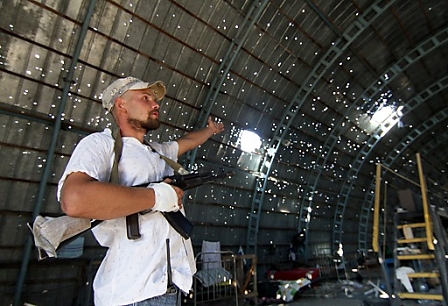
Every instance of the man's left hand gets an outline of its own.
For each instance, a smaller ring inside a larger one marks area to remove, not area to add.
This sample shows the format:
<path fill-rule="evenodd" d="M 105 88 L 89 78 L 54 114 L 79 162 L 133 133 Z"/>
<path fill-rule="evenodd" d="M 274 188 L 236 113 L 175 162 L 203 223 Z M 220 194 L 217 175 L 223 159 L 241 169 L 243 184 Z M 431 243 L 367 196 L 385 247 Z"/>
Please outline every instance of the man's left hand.
<path fill-rule="evenodd" d="M 222 122 L 218 122 L 214 120 L 213 120 L 211 116 L 209 116 L 208 121 L 208 126 L 211 130 L 212 129 L 214 135 L 215 135 L 224 131 L 224 124 Z"/>

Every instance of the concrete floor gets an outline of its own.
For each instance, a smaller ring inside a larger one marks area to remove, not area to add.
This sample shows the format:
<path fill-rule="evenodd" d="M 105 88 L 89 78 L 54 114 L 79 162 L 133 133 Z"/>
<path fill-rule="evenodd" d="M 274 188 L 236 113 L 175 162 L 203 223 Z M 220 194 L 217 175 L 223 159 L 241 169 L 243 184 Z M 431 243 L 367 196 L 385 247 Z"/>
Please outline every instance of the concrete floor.
<path fill-rule="evenodd" d="M 373 289 L 374 287 L 364 282 L 360 283 L 355 281 L 334 280 L 336 281 L 327 281 L 316 284 L 311 288 L 305 290 L 300 294 L 296 294 L 294 301 L 287 303 L 268 303 L 269 306 L 273 305 L 280 306 L 345 306 L 378 305 L 388 305 L 386 304 L 379 303 L 381 300 Z"/>
<path fill-rule="evenodd" d="M 328 281 L 320 283 L 302 292 L 302 294 L 296 295 L 294 301 L 287 303 L 262 303 L 258 305 L 281 306 L 392 306 L 391 302 L 387 299 L 383 299 L 380 297 L 381 293 L 374 287 L 374 283 L 364 280 L 362 282 L 352 281 L 337 280 L 335 281 Z M 419 305 L 436 306 L 442 306 L 441 302 L 433 301 L 397 300 L 397 305 L 404 306 L 415 306 Z"/>
<path fill-rule="evenodd" d="M 299 295 L 296 300 L 287 304 L 289 306 L 294 306 L 298 305 L 303 306 L 355 306 L 366 305 L 363 301 L 369 301 L 378 303 L 379 297 L 375 297 L 375 292 L 368 294 L 364 294 L 374 287 L 354 282 L 334 281 L 336 282 L 325 282 L 316 286 L 308 291 L 303 292 L 303 295 Z M 384 306 L 388 304 L 380 304 Z"/>
<path fill-rule="evenodd" d="M 286 303 L 280 300 L 267 300 L 258 298 L 257 304 L 252 300 L 239 301 L 239 306 L 392 306 L 393 304 L 387 299 L 381 299 L 373 287 L 368 281 L 357 282 L 337 281 L 327 281 L 314 284 L 314 286 L 296 294 L 294 300 Z M 442 302 L 432 301 L 397 300 L 395 305 L 404 306 L 416 306 L 420 305 L 431 306 L 442 306 Z M 234 301 L 222 301 L 203 304 L 200 306 L 235 306 Z"/>
<path fill-rule="evenodd" d="M 382 299 L 380 290 L 378 288 L 378 284 L 382 284 L 379 287 L 383 288 L 382 280 L 378 269 L 360 272 L 360 278 L 340 279 L 318 281 L 310 287 L 304 287 L 294 295 L 294 301 L 286 302 L 272 298 L 262 298 L 262 296 L 274 296 L 277 289 L 274 285 L 274 293 L 268 289 L 271 287 L 261 287 L 259 282 L 258 292 L 259 294 L 257 301 L 252 300 L 240 300 L 239 306 L 393 306 L 415 306 L 419 305 L 432 306 L 442 306 L 442 303 L 438 301 L 396 300 L 394 304 L 388 299 Z M 203 306 L 234 306 L 235 302 L 227 301 L 214 302 L 209 304 L 203 304 Z"/>

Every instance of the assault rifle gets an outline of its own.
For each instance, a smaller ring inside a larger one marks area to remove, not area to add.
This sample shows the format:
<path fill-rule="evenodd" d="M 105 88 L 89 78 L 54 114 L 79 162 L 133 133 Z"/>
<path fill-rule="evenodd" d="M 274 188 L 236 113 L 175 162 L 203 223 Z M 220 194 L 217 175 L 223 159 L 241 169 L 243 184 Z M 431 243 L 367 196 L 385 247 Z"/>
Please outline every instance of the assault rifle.
<path fill-rule="evenodd" d="M 42 250 L 50 257 L 57 257 L 57 249 L 68 244 L 102 222 L 102 220 L 93 220 L 82 218 L 75 218 L 64 215 L 56 218 L 48 218 L 38 215 L 32 224 L 27 224 L 33 236 L 37 248 L 39 252 L 39 260 L 46 258 Z M 169 176 L 170 184 L 174 185 L 185 190 L 197 187 L 206 183 L 231 176 L 234 172 L 225 172 L 222 168 L 218 174 L 214 174 L 211 172 Z M 180 211 L 175 212 L 161 212 L 172 227 L 187 240 L 190 236 L 193 225 Z M 128 235 L 129 239 L 136 239 L 140 236 L 138 218 L 138 213 L 126 217 Z M 149 184 L 144 184 L 139 187 L 145 187 Z M 148 210 L 140 213 L 144 214 Z"/>
<path fill-rule="evenodd" d="M 188 190 L 202 185 L 206 183 L 231 176 L 234 172 L 227 172 L 221 168 L 219 173 L 215 174 L 211 172 L 201 173 L 195 173 L 184 175 L 176 175 L 165 177 L 165 179 L 170 179 L 169 184 L 176 186 L 184 190 Z M 169 223 L 180 235 L 186 239 L 189 239 L 193 226 L 193 224 L 185 217 L 181 211 L 175 212 L 161 212 Z M 126 223 L 128 239 L 137 239 L 141 237 L 139 230 L 139 223 L 138 214 L 144 214 L 150 211 L 145 211 L 133 214 L 126 217 Z M 133 187 L 145 187 L 149 184 L 143 184 Z"/>

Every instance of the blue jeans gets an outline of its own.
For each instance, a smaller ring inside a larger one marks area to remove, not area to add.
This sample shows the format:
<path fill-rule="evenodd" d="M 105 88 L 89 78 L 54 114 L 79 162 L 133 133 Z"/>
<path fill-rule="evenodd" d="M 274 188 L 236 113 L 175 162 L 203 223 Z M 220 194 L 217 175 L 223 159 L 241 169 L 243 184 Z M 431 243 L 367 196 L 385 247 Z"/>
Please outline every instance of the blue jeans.
<path fill-rule="evenodd" d="M 126 306 L 180 306 L 181 304 L 181 294 L 180 290 L 176 288 L 177 289 L 172 292 L 168 292 L 162 295 L 154 297 L 141 301 L 127 305 L 123 305 Z"/>

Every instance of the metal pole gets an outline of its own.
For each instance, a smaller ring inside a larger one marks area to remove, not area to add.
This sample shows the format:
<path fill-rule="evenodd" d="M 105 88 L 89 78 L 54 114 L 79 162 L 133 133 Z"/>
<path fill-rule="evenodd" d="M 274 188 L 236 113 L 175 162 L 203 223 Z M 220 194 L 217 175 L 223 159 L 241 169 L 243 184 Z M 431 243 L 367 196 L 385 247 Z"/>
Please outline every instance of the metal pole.
<path fill-rule="evenodd" d="M 379 230 L 379 221 L 380 199 L 380 194 L 381 190 L 380 186 L 381 182 L 381 165 L 379 162 L 376 167 L 376 175 L 375 192 L 374 211 L 373 230 L 372 241 L 372 245 L 374 252 L 378 253 L 379 247 L 378 248 Z"/>
<path fill-rule="evenodd" d="M 429 210 L 429 206 L 427 198 L 427 193 L 426 180 L 423 172 L 423 168 L 420 155 L 421 154 L 417 153 L 416 156 L 419 175 L 421 191 L 423 209 L 424 215 L 426 235 L 427 241 L 427 245 L 429 250 L 434 250 L 435 248 L 433 242 L 433 238 L 432 223 Z"/>
<path fill-rule="evenodd" d="M 40 212 L 50 173 L 57 141 L 59 135 L 63 113 L 68 99 L 68 95 L 70 88 L 71 81 L 74 75 L 76 65 L 77 65 L 83 44 L 94 9 L 96 4 L 96 0 L 91 0 L 89 4 L 88 10 L 80 32 L 68 73 L 64 86 L 61 102 L 55 122 L 52 138 L 48 151 L 47 160 L 39 187 L 38 194 L 32 215 L 32 221 Z M 25 281 L 26 276 L 33 243 L 32 237 L 28 235 L 24 247 L 24 253 L 19 276 L 16 283 L 13 305 L 18 306 L 20 305 L 23 286 Z"/>

